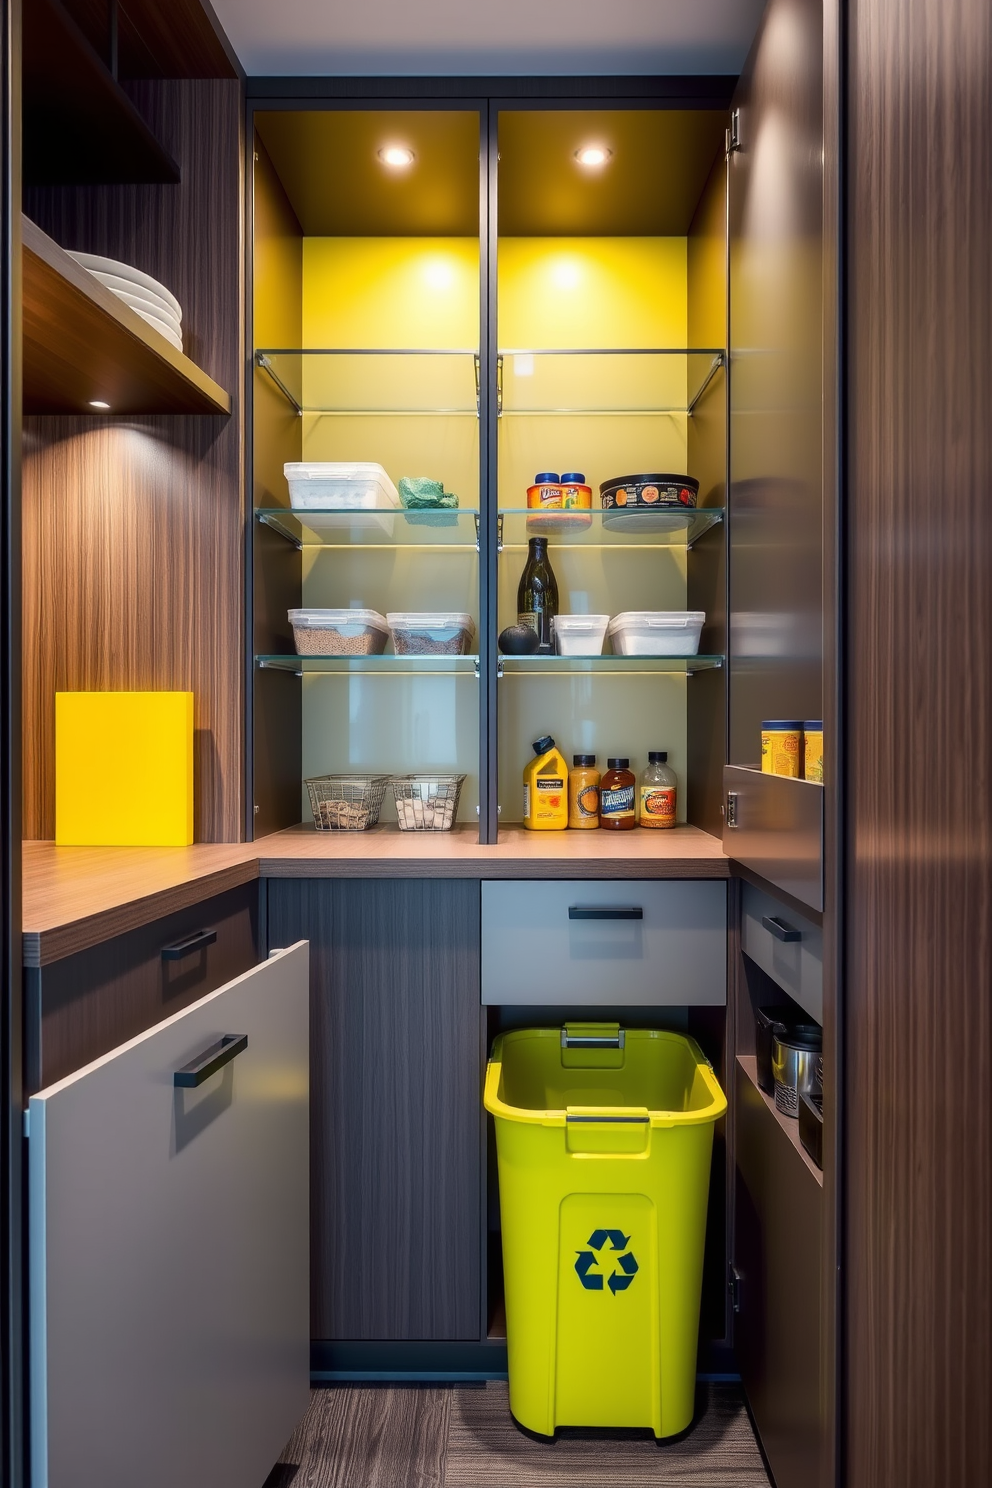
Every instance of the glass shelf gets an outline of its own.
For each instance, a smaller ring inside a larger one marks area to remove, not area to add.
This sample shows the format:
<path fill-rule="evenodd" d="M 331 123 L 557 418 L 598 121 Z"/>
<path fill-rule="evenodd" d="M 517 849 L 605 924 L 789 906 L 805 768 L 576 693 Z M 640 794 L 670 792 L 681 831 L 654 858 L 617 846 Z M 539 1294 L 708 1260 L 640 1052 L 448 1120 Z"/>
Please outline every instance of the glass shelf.
<path fill-rule="evenodd" d="M 354 417 L 479 417 L 479 355 L 472 349 L 283 348 L 255 350 L 255 365 L 265 372 L 298 415 Z"/>
<path fill-rule="evenodd" d="M 323 656 L 300 656 L 281 654 L 255 656 L 256 666 L 260 668 L 302 674 L 438 676 L 436 675 L 478 675 L 479 659 L 477 655 L 452 656 L 448 655 L 405 656 L 387 655 Z"/>
<path fill-rule="evenodd" d="M 270 528 L 299 549 L 307 547 L 379 548 L 417 546 L 428 548 L 452 548 L 476 551 L 478 547 L 479 513 L 476 508 L 460 508 L 434 512 L 428 511 L 345 509 L 326 510 L 277 508 L 257 509 L 254 515 L 259 523 Z"/>
<path fill-rule="evenodd" d="M 540 656 L 502 656 L 499 660 L 500 673 L 504 676 L 527 676 L 537 678 L 551 674 L 574 674 L 593 673 L 627 677 L 645 674 L 672 673 L 690 676 L 695 672 L 722 668 L 725 658 L 721 655 L 704 654 L 691 656 L 629 656 L 603 655 L 590 657 Z"/>
<path fill-rule="evenodd" d="M 612 417 L 691 416 L 710 384 L 725 365 L 725 352 L 718 348 L 545 348 L 502 350 L 497 359 L 498 405 L 500 417 Z M 603 359 L 598 367 L 589 359 Z"/>
<path fill-rule="evenodd" d="M 558 545 L 619 548 L 682 547 L 689 549 L 704 533 L 724 520 L 724 508 L 685 508 L 649 513 L 654 524 L 654 530 L 638 531 L 622 527 L 619 519 L 614 526 L 603 522 L 604 513 L 599 507 L 583 515 L 590 519 L 584 527 L 576 519 L 576 514 L 527 508 L 506 508 L 499 513 L 499 549 L 526 548 L 530 537 L 545 535 L 551 547 Z M 630 518 L 635 524 L 644 517 L 639 513 Z"/>

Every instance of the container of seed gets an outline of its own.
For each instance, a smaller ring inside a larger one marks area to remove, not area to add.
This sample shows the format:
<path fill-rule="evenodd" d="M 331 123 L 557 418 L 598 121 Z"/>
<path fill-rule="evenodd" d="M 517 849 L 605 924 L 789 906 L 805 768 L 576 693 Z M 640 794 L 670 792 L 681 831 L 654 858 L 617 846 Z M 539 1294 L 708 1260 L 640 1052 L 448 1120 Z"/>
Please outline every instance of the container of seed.
<path fill-rule="evenodd" d="M 381 655 L 388 639 L 389 629 L 385 618 L 376 611 L 362 609 L 296 609 L 288 611 L 288 619 L 293 629 L 297 655 L 305 656 Z"/>
<path fill-rule="evenodd" d="M 335 774 L 306 780 L 316 830 L 362 831 L 376 826 L 389 779 L 389 775 L 353 774 Z"/>
<path fill-rule="evenodd" d="M 385 616 L 396 655 L 401 656 L 455 656 L 468 654 L 473 632 L 473 622 L 470 614 L 457 612 L 430 612 L 408 613 L 393 612 Z"/>

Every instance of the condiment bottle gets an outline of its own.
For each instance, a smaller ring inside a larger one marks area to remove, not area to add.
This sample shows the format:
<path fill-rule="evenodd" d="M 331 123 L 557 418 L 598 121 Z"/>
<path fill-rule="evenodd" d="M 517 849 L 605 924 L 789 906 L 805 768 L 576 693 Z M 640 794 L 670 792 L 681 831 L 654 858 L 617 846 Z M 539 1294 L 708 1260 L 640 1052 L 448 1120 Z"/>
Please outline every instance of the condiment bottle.
<path fill-rule="evenodd" d="M 554 654 L 553 620 L 558 612 L 558 591 L 556 579 L 548 557 L 546 537 L 531 537 L 528 546 L 528 558 L 518 587 L 518 624 L 533 629 L 538 636 L 538 654 Z"/>
<path fill-rule="evenodd" d="M 632 829 L 636 827 L 635 795 L 636 781 L 634 774 L 629 770 L 629 758 L 608 758 L 608 771 L 602 778 L 600 788 L 600 827 L 612 830 Z"/>
<path fill-rule="evenodd" d="M 673 828 L 677 823 L 677 778 L 675 773 L 667 764 L 667 751 L 649 751 L 647 767 L 641 777 L 639 791 L 639 824 L 643 827 L 656 829 Z"/>
<path fill-rule="evenodd" d="M 564 830 L 568 824 L 568 800 L 567 793 L 569 773 L 564 759 L 551 736 L 543 736 L 532 744 L 535 756 L 526 766 L 523 773 L 523 826 L 532 830 Z"/>
<path fill-rule="evenodd" d="M 764 720 L 761 725 L 761 772 L 798 779 L 800 772 L 800 742 L 802 723 L 797 720 Z"/>
<path fill-rule="evenodd" d="M 573 758 L 573 768 L 569 771 L 568 784 L 568 828 L 586 829 L 599 827 L 600 789 L 600 774 L 596 767 L 596 756 L 591 754 L 575 754 Z"/>

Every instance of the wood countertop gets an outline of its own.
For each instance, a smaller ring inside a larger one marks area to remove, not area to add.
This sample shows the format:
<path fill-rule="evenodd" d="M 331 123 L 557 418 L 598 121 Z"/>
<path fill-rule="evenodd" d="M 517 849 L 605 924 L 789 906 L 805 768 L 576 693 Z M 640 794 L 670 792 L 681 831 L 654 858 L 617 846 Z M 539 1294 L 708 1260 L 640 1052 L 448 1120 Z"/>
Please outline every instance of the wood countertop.
<path fill-rule="evenodd" d="M 537 834 L 518 827 L 502 828 L 498 845 L 480 846 L 474 826 L 443 833 L 402 833 L 392 826 L 354 834 L 319 833 L 302 825 L 246 844 L 199 844 L 185 848 L 68 848 L 44 840 L 23 844 L 23 964 L 32 967 L 45 965 L 254 878 L 407 878 L 692 879 L 729 877 L 730 863 L 718 839 L 692 826 L 661 833 L 554 832 Z"/>

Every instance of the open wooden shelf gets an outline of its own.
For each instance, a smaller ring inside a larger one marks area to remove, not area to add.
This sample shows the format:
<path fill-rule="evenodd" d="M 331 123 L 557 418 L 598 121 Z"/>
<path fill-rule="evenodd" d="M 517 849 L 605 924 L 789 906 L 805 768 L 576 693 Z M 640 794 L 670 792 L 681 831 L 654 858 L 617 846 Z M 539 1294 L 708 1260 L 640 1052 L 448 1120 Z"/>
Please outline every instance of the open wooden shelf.
<path fill-rule="evenodd" d="M 109 404 L 111 414 L 231 414 L 231 396 L 127 305 L 78 264 L 29 219 L 23 217 L 23 391 L 25 414 L 94 414 L 90 401 L 96 399 Z"/>
<path fill-rule="evenodd" d="M 823 1174 L 803 1147 L 799 1137 L 798 1120 L 784 1115 L 777 1108 L 773 1098 L 761 1089 L 757 1081 L 757 1064 L 756 1057 L 752 1055 L 737 1055 L 737 1063 L 740 1069 L 757 1091 L 770 1114 L 786 1135 L 807 1168 L 822 1189 L 823 1183 Z"/>
<path fill-rule="evenodd" d="M 32 0 L 23 10 L 23 176 L 25 185 L 141 183 L 177 183 L 180 170 L 86 36 L 58 0 Z"/>

